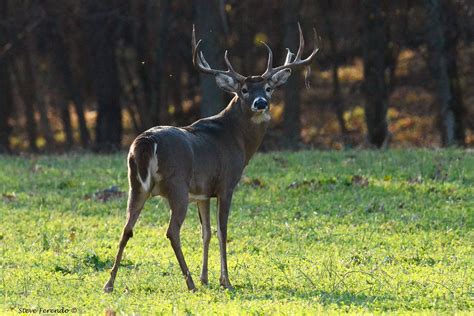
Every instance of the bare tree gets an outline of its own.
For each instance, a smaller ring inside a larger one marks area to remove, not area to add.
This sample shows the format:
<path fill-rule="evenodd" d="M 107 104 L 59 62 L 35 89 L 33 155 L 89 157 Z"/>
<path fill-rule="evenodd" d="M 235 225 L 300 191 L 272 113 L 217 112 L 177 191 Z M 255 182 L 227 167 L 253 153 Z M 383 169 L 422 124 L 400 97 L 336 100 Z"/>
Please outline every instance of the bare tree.
<path fill-rule="evenodd" d="M 335 8 L 332 0 L 322 0 L 320 3 L 320 7 L 322 12 L 325 26 L 325 32 L 329 43 L 331 63 L 332 83 L 333 89 L 332 91 L 333 103 L 332 103 L 337 119 L 341 132 L 344 144 L 348 145 L 349 139 L 349 132 L 346 126 L 344 118 L 344 101 L 342 96 L 339 75 L 339 59 L 336 34 L 333 24 Z"/>
<path fill-rule="evenodd" d="M 220 0 L 198 0 L 194 1 L 196 15 L 195 19 L 196 28 L 200 38 L 202 38 L 203 42 L 202 50 L 207 60 L 212 67 L 218 68 L 222 68 L 223 62 L 222 58 L 223 54 L 222 43 L 222 30 L 223 26 L 220 14 L 218 8 L 220 4 Z M 218 88 L 213 77 L 201 74 L 200 79 L 201 93 L 202 97 L 201 102 L 201 116 L 205 117 L 213 115 L 217 113 L 224 108 L 223 95 L 222 91 Z"/>
<path fill-rule="evenodd" d="M 300 95 L 301 80 L 300 71 L 295 71 L 288 80 L 286 85 L 284 103 L 285 101 L 283 118 L 284 130 L 285 146 L 291 148 L 297 148 L 300 140 L 300 132 L 301 128 L 300 117 L 300 104 L 301 100 Z M 284 32 L 283 39 L 283 45 L 293 50 L 296 47 L 298 47 L 299 39 L 294 35 L 298 33 L 299 11 L 301 1 L 297 0 L 285 0 L 282 7 L 283 13 Z"/>
<path fill-rule="evenodd" d="M 461 88 L 459 79 L 456 59 L 457 55 L 457 49 L 458 29 L 456 23 L 456 16 L 453 5 L 450 0 L 425 0 L 425 6 L 428 14 L 427 29 L 427 40 L 429 48 L 430 64 L 431 73 L 436 81 L 441 130 L 442 142 L 444 146 L 458 145 L 464 145 L 465 132 L 464 129 L 464 106 L 462 100 Z"/>
<path fill-rule="evenodd" d="M 49 42 L 51 55 L 51 61 L 60 78 L 62 93 L 66 99 L 65 106 L 72 100 L 78 120 L 80 137 L 82 146 L 86 148 L 90 143 L 90 135 L 87 126 L 84 113 L 84 101 L 73 74 L 71 65 L 73 64 L 70 55 L 70 48 L 65 40 L 67 32 L 67 24 L 64 20 L 65 17 L 61 16 L 61 12 L 69 8 L 67 3 L 61 3 L 59 4 L 54 1 L 45 1 L 43 7 L 49 16 L 48 29 Z M 62 110 L 69 112 L 69 109 L 65 110 Z"/>
<path fill-rule="evenodd" d="M 96 123 L 96 150 L 105 151 L 114 150 L 120 148 L 122 132 L 121 111 L 119 99 L 119 83 L 115 52 L 117 17 L 117 13 L 114 9 L 115 0 L 101 1 L 88 0 L 87 5 L 89 46 L 92 64 L 91 67 L 94 71 L 93 84 L 97 100 L 98 111 Z"/>
<path fill-rule="evenodd" d="M 9 139 L 12 129 L 9 121 L 13 107 L 12 90 L 9 71 L 8 65 L 5 59 L 1 59 L 0 62 L 0 153 L 10 152 L 10 148 Z"/>
<path fill-rule="evenodd" d="M 151 19 L 150 15 L 152 14 L 151 6 L 152 4 L 150 0 L 137 1 L 138 20 L 134 38 L 135 50 L 137 54 L 137 58 L 139 62 L 137 70 L 143 93 L 144 102 L 140 104 L 137 104 L 141 123 L 144 129 L 148 129 L 159 122 L 154 122 L 154 119 L 150 113 L 150 109 L 157 107 L 156 84 L 153 76 L 153 72 L 150 68 L 150 64 L 152 64 L 153 58 L 149 43 L 150 33 L 149 20 Z"/>
<path fill-rule="evenodd" d="M 24 104 L 24 114 L 26 118 L 26 128 L 29 144 L 29 149 L 34 152 L 39 151 L 36 143 L 38 134 L 38 130 L 35 115 L 35 109 L 36 95 L 30 51 L 25 47 L 24 42 L 20 42 L 18 47 L 19 57 L 13 64 L 15 68 L 15 76 L 18 88 Z M 23 67 L 19 67 L 21 63 Z"/>
<path fill-rule="evenodd" d="M 55 142 L 53 133 L 51 128 L 50 123 L 48 116 L 48 106 L 42 93 L 45 90 L 40 87 L 40 83 L 36 81 L 36 86 L 35 88 L 37 92 L 36 99 L 36 103 L 38 111 L 40 115 L 40 126 L 41 130 L 46 142 L 44 147 L 48 150 L 55 148 Z"/>
<path fill-rule="evenodd" d="M 13 110 L 13 106 L 12 87 L 10 77 L 9 66 L 10 60 L 9 56 L 0 56 L 0 153 L 10 152 L 10 146 L 9 139 L 12 129 L 9 123 L 10 116 Z M 6 27 L 3 23 L 0 23 L 0 51 L 2 51 L 9 41 L 8 36 L 7 37 L 8 31 Z M 4 20 L 8 13 L 8 1 L 2 1 L 0 4 L 0 20 Z"/>
<path fill-rule="evenodd" d="M 386 52 L 387 43 L 386 32 L 386 12 L 384 12 L 382 1 L 376 0 L 363 0 L 364 13 L 363 17 L 364 21 L 363 42 L 364 72 L 364 90 L 366 98 L 365 109 L 365 116 L 368 132 L 367 138 L 369 143 L 377 147 L 382 147 L 388 139 L 388 132 L 386 116 L 388 107 L 388 96 L 387 85 L 385 79 L 385 59 L 384 52 Z"/>

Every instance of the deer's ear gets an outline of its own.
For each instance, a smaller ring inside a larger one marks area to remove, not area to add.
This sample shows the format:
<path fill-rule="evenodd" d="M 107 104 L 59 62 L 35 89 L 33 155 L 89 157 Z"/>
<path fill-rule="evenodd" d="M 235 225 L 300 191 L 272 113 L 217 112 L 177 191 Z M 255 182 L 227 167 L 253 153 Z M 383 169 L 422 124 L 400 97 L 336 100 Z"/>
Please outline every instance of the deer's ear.
<path fill-rule="evenodd" d="M 239 82 L 234 78 L 225 74 L 220 73 L 215 76 L 215 79 L 218 86 L 226 92 L 235 93 L 239 90 Z"/>
<path fill-rule="evenodd" d="M 286 83 L 287 80 L 291 74 L 291 69 L 287 68 L 285 68 L 273 74 L 269 81 L 269 84 L 274 88 L 276 88 Z"/>

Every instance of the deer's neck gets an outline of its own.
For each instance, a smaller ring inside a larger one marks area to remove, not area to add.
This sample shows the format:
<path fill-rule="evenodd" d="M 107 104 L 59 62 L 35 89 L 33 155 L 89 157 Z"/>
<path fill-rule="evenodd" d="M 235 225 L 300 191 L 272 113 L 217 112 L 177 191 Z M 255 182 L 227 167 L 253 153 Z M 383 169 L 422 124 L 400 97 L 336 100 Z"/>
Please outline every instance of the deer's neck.
<path fill-rule="evenodd" d="M 245 157 L 245 163 L 247 163 L 257 150 L 262 142 L 269 123 L 269 113 L 267 117 L 261 117 L 248 109 L 244 108 L 246 107 L 236 95 L 222 113 L 223 118 L 228 121 L 226 125 L 230 127 L 240 147 L 244 151 Z"/>

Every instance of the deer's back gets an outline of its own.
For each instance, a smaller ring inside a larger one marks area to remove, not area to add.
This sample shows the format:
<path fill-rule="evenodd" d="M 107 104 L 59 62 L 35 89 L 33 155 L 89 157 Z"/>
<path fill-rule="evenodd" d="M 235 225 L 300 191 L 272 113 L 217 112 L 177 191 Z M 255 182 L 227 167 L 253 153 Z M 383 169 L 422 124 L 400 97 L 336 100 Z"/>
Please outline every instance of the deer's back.
<path fill-rule="evenodd" d="M 234 186 L 238 181 L 244 166 L 244 159 L 237 143 L 225 129 L 219 130 L 219 124 L 209 124 L 205 120 L 202 124 L 196 124 L 183 128 L 162 126 L 153 128 L 140 135 L 133 143 L 139 143 L 146 139 L 148 143 L 153 143 L 153 154 L 156 158 L 157 168 L 156 175 L 153 175 L 157 187 L 154 191 L 162 196 L 168 187 L 186 184 L 190 192 L 196 195 L 215 196 L 224 188 Z M 132 145 L 131 150 L 139 151 Z"/>

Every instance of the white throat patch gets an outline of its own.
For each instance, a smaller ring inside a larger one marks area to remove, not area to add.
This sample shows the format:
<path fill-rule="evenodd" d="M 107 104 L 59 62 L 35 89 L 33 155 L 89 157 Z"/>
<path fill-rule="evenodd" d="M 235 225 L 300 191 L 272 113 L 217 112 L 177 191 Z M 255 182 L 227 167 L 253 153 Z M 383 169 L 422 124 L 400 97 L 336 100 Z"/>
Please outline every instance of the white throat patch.
<path fill-rule="evenodd" d="M 263 112 L 258 112 L 253 115 L 251 119 L 252 122 L 256 124 L 259 124 L 263 122 L 267 122 L 271 120 L 271 116 L 268 111 L 261 111 Z"/>

